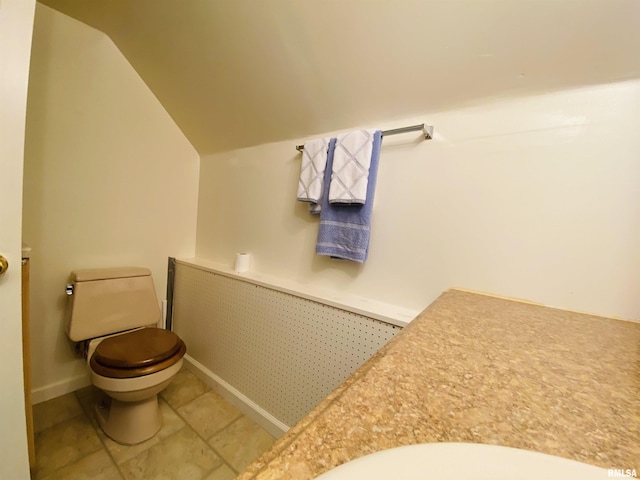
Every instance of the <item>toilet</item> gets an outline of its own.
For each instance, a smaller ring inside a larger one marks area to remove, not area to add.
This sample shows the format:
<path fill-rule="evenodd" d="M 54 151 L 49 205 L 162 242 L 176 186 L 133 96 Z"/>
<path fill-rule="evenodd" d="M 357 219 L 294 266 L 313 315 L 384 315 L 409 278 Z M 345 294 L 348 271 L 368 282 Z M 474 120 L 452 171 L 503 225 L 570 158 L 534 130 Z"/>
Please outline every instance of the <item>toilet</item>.
<path fill-rule="evenodd" d="M 84 342 L 91 383 L 105 393 L 111 401 L 96 406 L 97 420 L 104 432 L 116 442 L 129 445 L 140 443 L 154 436 L 162 426 L 162 417 L 158 404 L 157 394 L 168 385 L 181 368 L 186 347 L 183 341 L 173 332 L 155 327 L 161 316 L 151 272 L 147 269 L 138 267 L 122 267 L 118 268 L 77 270 L 71 273 L 71 282 L 67 287 L 67 293 L 70 297 L 67 333 L 73 342 Z"/>

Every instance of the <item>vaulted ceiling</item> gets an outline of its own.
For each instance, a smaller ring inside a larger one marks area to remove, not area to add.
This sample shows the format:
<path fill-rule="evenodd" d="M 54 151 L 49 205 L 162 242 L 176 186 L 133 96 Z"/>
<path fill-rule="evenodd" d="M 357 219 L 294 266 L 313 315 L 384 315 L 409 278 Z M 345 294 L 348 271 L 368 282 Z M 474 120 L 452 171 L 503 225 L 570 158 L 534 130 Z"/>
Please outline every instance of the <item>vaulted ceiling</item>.
<path fill-rule="evenodd" d="M 486 98 L 528 94 L 640 77 L 640 0 L 178 0 L 38 0 L 109 35 L 201 155 L 362 125 L 383 126 L 390 120 L 467 105 Z"/>

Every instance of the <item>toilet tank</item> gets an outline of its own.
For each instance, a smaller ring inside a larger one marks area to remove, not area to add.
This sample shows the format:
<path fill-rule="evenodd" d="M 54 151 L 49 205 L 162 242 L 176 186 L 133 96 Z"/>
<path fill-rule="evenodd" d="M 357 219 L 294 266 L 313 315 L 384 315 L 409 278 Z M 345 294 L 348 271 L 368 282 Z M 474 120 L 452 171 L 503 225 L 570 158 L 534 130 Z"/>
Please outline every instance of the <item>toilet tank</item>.
<path fill-rule="evenodd" d="M 160 318 L 160 311 L 153 281 L 150 270 L 139 267 L 121 267 L 116 268 L 77 270 L 71 273 L 71 281 L 73 289 L 67 326 L 67 335 L 76 342 L 144 326 L 155 325 Z"/>

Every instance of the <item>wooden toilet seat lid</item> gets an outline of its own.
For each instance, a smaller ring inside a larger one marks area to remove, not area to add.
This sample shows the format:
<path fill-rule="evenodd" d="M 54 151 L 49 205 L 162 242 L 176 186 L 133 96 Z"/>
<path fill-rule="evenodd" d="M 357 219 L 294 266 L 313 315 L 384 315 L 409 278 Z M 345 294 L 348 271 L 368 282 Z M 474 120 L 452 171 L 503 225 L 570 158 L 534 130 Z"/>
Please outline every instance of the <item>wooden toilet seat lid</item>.
<path fill-rule="evenodd" d="M 143 328 L 138 330 L 108 338 L 99 343 L 91 360 L 105 367 L 118 368 L 139 368 L 156 364 L 162 362 L 178 353 L 183 345 L 182 340 L 172 331 L 156 328 Z"/>

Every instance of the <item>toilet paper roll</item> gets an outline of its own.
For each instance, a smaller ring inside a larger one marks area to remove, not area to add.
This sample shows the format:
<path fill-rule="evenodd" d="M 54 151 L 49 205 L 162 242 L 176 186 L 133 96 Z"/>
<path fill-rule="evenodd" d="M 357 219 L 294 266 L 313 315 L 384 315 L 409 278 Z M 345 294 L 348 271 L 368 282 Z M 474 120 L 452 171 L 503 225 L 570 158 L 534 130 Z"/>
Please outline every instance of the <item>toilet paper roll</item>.
<path fill-rule="evenodd" d="M 243 273 L 249 271 L 250 263 L 250 253 L 236 253 L 235 272 L 238 273 Z"/>

